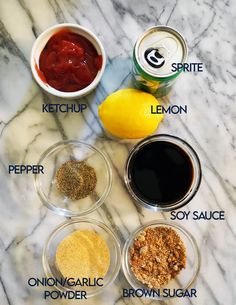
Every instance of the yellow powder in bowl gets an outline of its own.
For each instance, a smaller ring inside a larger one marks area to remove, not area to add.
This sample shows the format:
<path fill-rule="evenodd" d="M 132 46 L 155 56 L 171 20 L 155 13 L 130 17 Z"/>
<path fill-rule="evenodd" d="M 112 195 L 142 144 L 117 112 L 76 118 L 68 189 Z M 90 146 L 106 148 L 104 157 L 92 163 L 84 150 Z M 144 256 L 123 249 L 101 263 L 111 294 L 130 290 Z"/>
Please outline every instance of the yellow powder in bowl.
<path fill-rule="evenodd" d="M 94 231 L 90 230 L 79 230 L 72 233 L 63 239 L 59 245 L 56 251 L 56 263 L 63 277 L 79 279 L 77 278 L 88 278 L 92 279 L 97 278 L 103 278 L 106 274 L 109 268 L 110 262 L 110 254 L 109 249 L 104 239 L 98 234 Z"/>

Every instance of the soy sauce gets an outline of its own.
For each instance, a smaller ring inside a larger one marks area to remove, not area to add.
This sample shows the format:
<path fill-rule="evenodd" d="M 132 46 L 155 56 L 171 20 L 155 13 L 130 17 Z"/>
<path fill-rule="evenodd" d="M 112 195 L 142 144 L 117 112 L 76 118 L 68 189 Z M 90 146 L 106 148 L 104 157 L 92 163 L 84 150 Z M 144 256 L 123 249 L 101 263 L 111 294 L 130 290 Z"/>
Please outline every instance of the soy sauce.
<path fill-rule="evenodd" d="M 151 205 L 167 206 L 177 202 L 183 198 L 188 192 L 191 186 L 193 178 L 193 166 L 189 156 L 184 150 L 177 145 L 167 141 L 154 141 L 140 147 L 131 158 L 128 169 L 128 173 L 131 188 L 138 198 Z"/>

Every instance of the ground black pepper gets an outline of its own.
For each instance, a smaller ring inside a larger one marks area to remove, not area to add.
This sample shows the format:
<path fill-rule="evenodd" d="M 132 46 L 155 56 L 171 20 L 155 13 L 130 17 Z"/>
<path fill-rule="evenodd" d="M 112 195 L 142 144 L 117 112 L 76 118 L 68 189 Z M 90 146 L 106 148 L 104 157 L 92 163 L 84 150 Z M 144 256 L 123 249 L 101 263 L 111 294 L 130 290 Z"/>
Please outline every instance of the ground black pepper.
<path fill-rule="evenodd" d="M 96 186 L 97 180 L 96 174 L 94 168 L 86 164 L 86 162 L 82 161 L 73 160 L 69 160 L 61 165 L 56 172 L 56 186 L 59 191 L 66 196 L 72 200 L 76 200 L 81 199 L 86 197 L 92 193 Z"/>

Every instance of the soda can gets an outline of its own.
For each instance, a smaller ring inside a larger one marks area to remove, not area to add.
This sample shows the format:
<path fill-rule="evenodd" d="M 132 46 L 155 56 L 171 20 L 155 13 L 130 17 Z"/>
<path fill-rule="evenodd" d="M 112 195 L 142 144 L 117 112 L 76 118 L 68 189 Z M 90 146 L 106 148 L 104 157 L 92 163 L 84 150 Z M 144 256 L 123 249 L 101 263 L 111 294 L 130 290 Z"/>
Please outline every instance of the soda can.
<path fill-rule="evenodd" d="M 161 97 L 167 95 L 170 91 L 174 83 L 181 72 L 181 71 L 172 72 L 172 63 L 182 63 L 186 62 L 188 50 L 185 40 L 179 32 L 172 28 L 167 26 L 154 26 L 156 27 L 149 28 L 137 41 L 134 47 L 133 56 L 133 80 L 136 88 L 149 92 L 157 97 Z"/>

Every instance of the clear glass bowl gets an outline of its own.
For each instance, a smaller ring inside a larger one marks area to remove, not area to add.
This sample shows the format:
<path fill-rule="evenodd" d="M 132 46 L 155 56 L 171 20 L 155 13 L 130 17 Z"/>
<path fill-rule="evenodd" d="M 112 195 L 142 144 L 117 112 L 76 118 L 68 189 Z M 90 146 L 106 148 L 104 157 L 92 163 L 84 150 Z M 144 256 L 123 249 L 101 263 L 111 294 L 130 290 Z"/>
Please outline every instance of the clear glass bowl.
<path fill-rule="evenodd" d="M 177 209 L 185 205 L 190 202 L 197 192 L 200 186 L 202 174 L 200 161 L 198 156 L 194 149 L 186 142 L 180 138 L 171 135 L 165 134 L 159 134 L 161 135 L 156 135 L 148 137 L 141 141 L 136 145 L 133 148 L 130 153 L 126 163 L 124 178 L 126 186 L 129 192 L 134 199 L 138 203 L 142 206 L 146 208 L 150 209 L 154 211 L 169 211 Z M 134 155 L 143 147 L 148 144 L 157 141 L 163 141 L 172 143 L 179 147 L 187 154 L 191 161 L 193 168 L 193 176 L 192 183 L 188 191 L 183 198 L 175 202 L 169 204 L 161 205 L 162 204 L 148 202 L 139 197 L 137 193 L 132 187 L 132 180 L 130 170 L 130 164 Z"/>
<path fill-rule="evenodd" d="M 185 228 L 178 224 L 172 221 L 162 220 L 157 220 L 148 223 L 140 227 L 132 233 L 128 240 L 126 242 L 123 249 L 122 256 L 122 268 L 125 276 L 130 285 L 135 289 L 149 289 L 148 286 L 144 284 L 137 280 L 132 271 L 130 266 L 129 259 L 129 250 L 133 243 L 134 239 L 138 236 L 140 232 L 147 228 L 153 228 L 158 226 L 165 227 L 169 227 L 175 230 L 178 234 L 182 240 L 186 248 L 186 268 L 181 270 L 181 271 L 176 277 L 176 278 L 171 280 L 167 286 L 160 289 L 161 296 L 163 289 L 181 289 L 185 290 L 191 287 L 195 281 L 199 272 L 200 266 L 200 254 L 196 242 L 194 238 Z M 166 297 L 161 297 L 157 299 L 166 299 Z"/>
<path fill-rule="evenodd" d="M 79 141 L 61 141 L 50 147 L 43 153 L 38 162 L 39 165 L 43 165 L 44 169 L 44 174 L 35 175 L 35 185 L 37 193 L 41 200 L 46 206 L 57 214 L 69 217 L 75 216 L 79 216 L 87 214 L 98 208 L 105 200 L 108 195 L 111 188 L 112 176 L 111 168 L 107 158 L 100 150 L 93 146 Z M 95 189 L 89 196 L 78 200 L 72 200 L 57 190 L 55 178 L 56 171 L 62 164 L 71 159 L 75 159 L 79 161 L 86 161 L 87 164 L 94 168 L 97 177 L 97 181 Z"/>
<path fill-rule="evenodd" d="M 43 266 L 47 279 L 52 278 L 60 280 L 63 277 L 57 267 L 55 257 L 57 248 L 61 241 L 67 236 L 77 230 L 93 230 L 103 238 L 106 242 L 110 252 L 110 265 L 107 273 L 103 279 L 103 286 L 85 287 L 66 287 L 59 285 L 54 287 L 60 291 L 64 291 L 79 290 L 86 291 L 86 297 L 91 297 L 96 295 L 100 293 L 109 285 L 114 281 L 120 269 L 121 261 L 121 253 L 119 240 L 109 227 L 99 221 L 92 219 L 86 218 L 80 217 L 82 218 L 74 218 L 59 225 L 50 235 L 45 245 L 42 258 Z"/>

